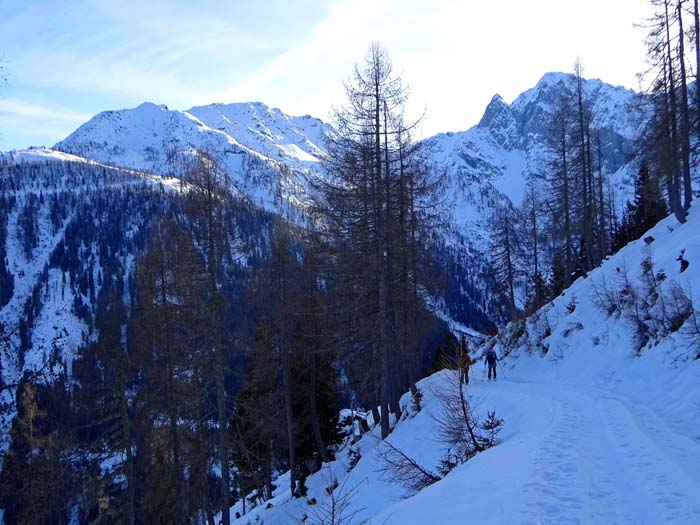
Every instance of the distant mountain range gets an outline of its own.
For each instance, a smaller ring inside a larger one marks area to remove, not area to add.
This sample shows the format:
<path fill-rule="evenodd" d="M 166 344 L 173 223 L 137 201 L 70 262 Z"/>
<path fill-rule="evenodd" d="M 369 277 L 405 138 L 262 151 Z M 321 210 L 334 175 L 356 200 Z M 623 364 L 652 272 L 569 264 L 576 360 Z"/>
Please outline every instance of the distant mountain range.
<path fill-rule="evenodd" d="M 159 191 L 160 183 L 173 187 L 179 155 L 206 149 L 228 175 L 235 191 L 251 204 L 240 218 L 242 233 L 265 240 L 244 214 L 301 211 L 313 198 L 310 179 L 323 176 L 322 162 L 326 136 L 334 133 L 333 126 L 310 116 L 292 117 L 258 102 L 201 106 L 182 112 L 146 102 L 136 108 L 99 113 L 50 150 L 38 149 L 0 153 L 0 262 L 5 264 L 0 270 L 0 321 L 26 351 L 18 358 L 1 357 L 0 370 L 7 376 L 48 358 L 37 354 L 56 347 L 69 357 L 89 335 L 93 303 L 105 278 L 128 280 L 129 269 L 145 242 L 143 228 L 152 221 L 160 206 L 168 206 L 168 194 Z M 544 178 L 547 171 L 553 115 L 558 98 L 573 96 L 576 78 L 569 74 L 549 73 L 510 105 L 496 94 L 478 124 L 464 132 L 440 134 L 423 140 L 420 154 L 426 166 L 444 177 L 442 200 L 448 204 L 446 226 L 435 242 L 450 280 L 444 296 L 434 298 L 439 313 L 466 326 L 483 327 L 492 315 L 489 289 L 482 276 L 488 270 L 489 224 L 495 210 L 520 204 L 528 177 Z M 595 80 L 586 80 L 584 89 L 593 114 L 592 128 L 600 132 L 602 166 L 622 202 L 629 195 L 635 168 L 635 144 L 645 123 L 638 93 Z"/>
<path fill-rule="evenodd" d="M 299 204 L 310 198 L 308 178 L 320 175 L 326 135 L 334 133 L 332 126 L 310 116 L 293 117 L 258 102 L 251 103 L 215 104 L 179 111 L 149 103 L 134 108 L 100 113 L 54 147 L 59 150 L 97 161 L 159 174 L 172 173 L 175 168 L 169 161 L 173 153 L 202 148 L 213 155 L 229 175 L 234 187 L 258 206 L 276 212 L 280 204 L 279 198 Z M 438 134 L 423 141 L 422 155 L 427 166 L 445 175 L 445 199 L 453 204 L 451 224 L 457 234 L 464 233 L 474 238 L 484 235 L 484 219 L 488 219 L 496 203 L 519 205 L 529 176 L 542 177 L 546 174 L 552 128 L 551 124 L 557 100 L 573 96 L 576 79 L 572 74 L 546 73 L 534 88 L 522 93 L 511 105 L 495 94 L 477 125 L 463 132 Z M 586 80 L 584 90 L 593 118 L 590 126 L 600 134 L 603 168 L 623 201 L 629 194 L 631 169 L 634 165 L 635 144 L 646 122 L 640 104 L 641 94 L 596 80 Z"/>

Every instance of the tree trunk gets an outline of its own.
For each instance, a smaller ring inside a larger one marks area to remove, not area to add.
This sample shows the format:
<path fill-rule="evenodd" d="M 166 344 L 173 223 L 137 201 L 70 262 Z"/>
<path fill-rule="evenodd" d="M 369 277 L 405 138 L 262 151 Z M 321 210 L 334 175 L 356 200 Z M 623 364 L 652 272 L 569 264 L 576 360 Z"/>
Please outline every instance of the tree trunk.
<path fill-rule="evenodd" d="M 562 170 L 563 202 L 564 210 L 565 234 L 565 267 L 564 286 L 567 287 L 570 285 L 573 268 L 573 247 L 572 236 L 571 213 L 569 186 L 568 164 L 567 159 L 566 128 L 566 122 L 562 120 L 561 148 Z"/>
<path fill-rule="evenodd" d="M 590 122 L 588 116 L 585 121 L 586 141 L 586 155 L 587 159 L 586 163 L 588 170 L 588 213 L 588 233 L 589 241 L 587 252 L 588 264 L 590 270 L 601 262 L 596 256 L 594 244 L 596 229 L 597 213 L 596 196 L 593 165 L 592 162 Z"/>
<path fill-rule="evenodd" d="M 169 288 L 167 284 L 171 278 L 170 273 L 174 273 L 172 267 L 166 268 L 167 262 L 166 257 L 172 256 L 163 251 L 160 260 L 160 299 L 163 311 L 163 322 L 160 328 L 163 334 L 165 345 L 167 384 L 167 404 L 169 427 L 171 438 L 171 444 L 173 456 L 173 467 L 175 478 L 176 493 L 175 512 L 175 525 L 184 525 L 184 500 L 183 475 L 181 462 L 176 403 L 174 396 L 174 351 L 171 333 L 174 328 L 170 310 Z"/>
<path fill-rule="evenodd" d="M 683 207 L 686 212 L 689 210 L 692 200 L 692 193 L 690 157 L 690 132 L 689 109 L 688 93 L 684 51 L 684 41 L 685 37 L 683 27 L 683 22 L 681 0 L 677 1 L 677 13 L 679 29 L 679 52 L 681 83 L 681 147 L 682 159 L 684 200 L 683 201 Z"/>
<path fill-rule="evenodd" d="M 120 369 L 120 376 L 119 380 L 120 384 L 119 401 L 120 416 L 122 436 L 122 446 L 125 452 L 126 457 L 125 468 L 125 474 L 127 486 L 126 495 L 126 507 L 125 512 L 127 525 L 135 525 L 135 481 L 134 462 L 131 431 L 131 424 L 128 411 L 128 401 L 126 393 L 126 383 L 124 371 Z"/>
<path fill-rule="evenodd" d="M 669 111 L 671 134 L 671 147 L 670 156 L 672 165 L 671 172 L 671 180 L 669 200 L 671 208 L 679 222 L 685 223 L 685 212 L 681 204 L 680 195 L 680 166 L 678 158 L 678 147 L 677 112 L 677 106 L 674 73 L 672 58 L 670 30 L 670 23 L 668 11 L 669 0 L 664 0 L 665 14 L 666 45 L 667 55 L 668 89 L 670 106 Z"/>
<path fill-rule="evenodd" d="M 377 187 L 377 201 L 379 220 L 379 230 L 378 255 L 380 263 L 379 274 L 379 341 L 380 363 L 380 397 L 381 419 L 381 436 L 384 440 L 389 434 L 389 416 L 390 388 L 389 384 L 390 368 L 388 333 L 389 329 L 389 312 L 388 299 L 389 277 L 387 235 L 388 237 L 387 226 L 388 204 L 382 194 L 384 189 L 383 180 L 380 119 L 381 107 L 380 88 L 378 74 L 376 71 L 374 108 L 375 114 L 375 164 Z M 388 172 L 384 177 L 388 186 Z"/>
<path fill-rule="evenodd" d="M 514 281 L 515 275 L 512 258 L 511 242 L 512 242 L 509 222 L 506 218 L 504 222 L 505 232 L 505 245 L 504 245 L 506 257 L 507 284 L 509 295 L 509 305 L 511 320 L 515 320 L 517 312 L 515 303 L 514 286 Z"/>
<path fill-rule="evenodd" d="M 578 61 L 576 65 L 577 87 L 577 99 L 579 118 L 580 150 L 581 164 L 581 183 L 583 206 L 582 230 L 584 242 L 584 259 L 586 272 L 592 270 L 592 216 L 591 212 L 592 200 L 590 178 L 591 175 L 589 163 L 589 143 L 587 130 L 588 126 L 585 111 L 583 97 L 583 89 L 582 66 Z"/>
<path fill-rule="evenodd" d="M 310 382 L 309 391 L 309 397 L 312 428 L 313 433 L 320 459 L 327 464 L 330 460 L 323 438 L 318 417 L 317 400 L 317 355 L 312 351 L 311 360 Z"/>
<path fill-rule="evenodd" d="M 598 210 L 599 218 L 598 222 L 599 250 L 599 260 L 601 263 L 607 254 L 607 240 L 605 222 L 605 203 L 603 185 L 602 153 L 600 135 L 600 131 L 598 131 L 597 136 L 598 169 Z"/>
<path fill-rule="evenodd" d="M 696 83 L 695 87 L 696 89 L 696 113 L 698 140 L 700 140 L 700 15 L 699 0 L 694 0 L 694 23 L 695 29 L 694 33 L 695 47 L 696 71 L 695 79 Z"/>
<path fill-rule="evenodd" d="M 286 427 L 288 447 L 288 456 L 290 468 L 290 493 L 293 498 L 296 492 L 296 464 L 294 434 L 291 365 L 292 350 L 288 340 L 287 330 L 286 301 L 286 285 L 285 278 L 287 249 L 286 238 L 288 225 L 285 221 L 285 231 L 277 233 L 277 244 L 276 248 L 277 254 L 277 289 L 278 295 L 277 299 L 278 345 L 278 350 L 282 360 Z M 284 244 L 281 235 L 284 235 Z"/>
<path fill-rule="evenodd" d="M 531 182 L 531 209 L 530 213 L 531 227 L 531 233 L 533 245 L 533 266 L 534 273 L 533 277 L 535 288 L 535 303 L 534 307 L 537 309 L 544 303 L 543 299 L 544 293 L 542 289 L 542 280 L 540 276 L 539 263 L 539 244 L 538 233 L 537 210 L 537 198 L 538 198 L 534 180 Z"/>
<path fill-rule="evenodd" d="M 224 371 L 225 367 L 221 337 L 221 321 L 218 305 L 213 304 L 218 301 L 218 293 L 215 276 L 211 274 L 210 290 L 213 294 L 212 301 L 212 313 L 215 325 L 215 379 L 217 409 L 219 460 L 222 480 L 221 491 L 221 501 L 222 521 L 223 525 L 230 525 L 230 498 L 230 481 L 228 459 L 229 454 L 228 443 L 225 384 Z"/>

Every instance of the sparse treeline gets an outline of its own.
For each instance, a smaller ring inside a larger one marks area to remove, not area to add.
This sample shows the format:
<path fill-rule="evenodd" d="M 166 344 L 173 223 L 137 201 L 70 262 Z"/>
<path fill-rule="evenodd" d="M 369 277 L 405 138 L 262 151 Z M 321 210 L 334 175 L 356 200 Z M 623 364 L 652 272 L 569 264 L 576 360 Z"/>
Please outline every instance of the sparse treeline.
<path fill-rule="evenodd" d="M 646 159 L 651 177 L 660 182 L 666 194 L 670 210 L 680 222 L 684 222 L 693 197 L 692 188 L 692 171 L 697 163 L 697 151 L 700 135 L 700 84 L 698 80 L 698 69 L 700 65 L 700 28 L 698 0 L 651 0 L 655 12 L 647 24 L 647 54 L 649 69 L 643 77 L 648 83 L 653 116 L 644 144 Z M 693 69 L 695 80 L 694 88 L 690 82 Z"/>
<path fill-rule="evenodd" d="M 700 130 L 698 83 L 689 83 L 693 70 L 697 81 L 698 2 L 653 0 L 656 13 L 649 26 L 648 53 L 650 68 L 642 77 L 650 80 L 649 92 L 637 98 L 647 122 L 640 122 L 645 130 L 634 153 L 638 165 L 634 178 L 634 194 L 624 207 L 624 196 L 617 194 L 605 162 L 606 130 L 595 127 L 596 118 L 583 77 L 583 67 L 578 59 L 574 65 L 574 74 L 568 77 L 560 98 L 555 101 L 548 137 L 548 163 L 543 172 L 529 177 L 522 205 L 497 209 L 492 222 L 492 244 L 491 257 L 495 290 L 503 317 L 512 319 L 535 310 L 565 289 L 576 278 L 599 266 L 606 256 L 643 234 L 670 211 L 683 223 L 693 195 L 692 172 L 696 168 Z"/>
<path fill-rule="evenodd" d="M 501 207 L 495 213 L 493 221 L 492 263 L 504 316 L 512 320 L 518 317 L 522 311 L 533 311 L 558 294 L 576 278 L 598 266 L 611 251 L 619 236 L 614 194 L 603 160 L 601 131 L 593 126 L 595 118 L 586 88 L 581 61 L 576 60 L 573 74 L 565 78 L 561 96 L 553 102 L 553 112 L 548 131 L 548 160 L 543 172 L 529 177 L 522 202 L 513 207 Z M 518 290 L 525 290 L 524 303 L 519 300 Z"/>

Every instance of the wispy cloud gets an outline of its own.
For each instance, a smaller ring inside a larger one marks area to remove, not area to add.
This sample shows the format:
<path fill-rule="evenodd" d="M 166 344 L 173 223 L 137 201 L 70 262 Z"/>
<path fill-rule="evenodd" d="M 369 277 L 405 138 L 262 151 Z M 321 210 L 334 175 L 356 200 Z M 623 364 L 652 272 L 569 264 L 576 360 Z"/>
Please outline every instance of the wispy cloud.
<path fill-rule="evenodd" d="M 0 35 L 0 49 L 5 49 L 13 79 L 17 83 L 41 87 L 106 93 L 123 98 L 148 99 L 180 105 L 211 90 L 213 82 L 231 82 L 255 67 L 255 58 L 277 50 L 279 45 L 264 32 L 257 32 L 255 27 L 243 27 L 236 13 L 225 8 L 226 3 L 219 2 L 219 9 L 199 9 L 200 4 L 127 0 L 118 2 L 98 0 L 57 3 L 51 2 L 15 3 L 17 7 L 3 22 L 3 31 Z"/>
<path fill-rule="evenodd" d="M 429 3 L 419 0 L 344 0 L 337 3 L 324 20 L 309 30 L 307 36 L 295 45 L 267 61 L 217 97 L 229 100 L 261 99 L 294 113 L 309 112 L 324 117 L 331 105 L 342 99 L 342 79 L 351 74 L 353 63 L 361 61 L 370 42 L 377 39 L 387 47 L 397 70 L 411 88 L 412 111 L 415 116 L 428 108 L 423 132 L 427 135 L 441 131 L 462 130 L 477 122 L 491 97 L 500 92 L 508 101 L 534 85 L 546 71 L 570 71 L 577 54 L 583 58 L 589 75 L 600 77 L 609 82 L 635 87 L 635 74 L 643 65 L 642 35 L 632 25 L 642 20 L 649 9 L 646 0 L 589 0 L 586 9 L 578 9 L 576 0 L 539 0 L 490 3 L 450 0 L 434 0 Z"/>
<path fill-rule="evenodd" d="M 59 116 L 134 106 L 147 100 L 183 109 L 207 103 L 258 100 L 292 113 L 326 117 L 332 104 L 343 101 L 342 80 L 350 74 L 354 63 L 362 59 L 369 43 L 377 39 L 387 47 L 397 69 L 411 88 L 414 114 L 428 110 L 423 134 L 464 129 L 477 122 L 492 95 L 499 92 L 507 101 L 531 86 L 548 70 L 569 70 L 577 54 L 582 57 L 588 75 L 633 88 L 635 73 L 643 67 L 642 35 L 631 27 L 648 13 L 648 0 L 590 0 L 582 10 L 577 0 L 506 0 L 496 3 L 449 0 L 269 0 L 262 2 L 219 0 L 121 0 L 73 0 L 64 3 L 51 0 L 4 0 L 0 47 L 10 81 L 0 89 L 0 97 L 14 104 L 12 127 L 0 129 L 7 136 L 40 132 L 32 129 L 42 109 L 19 106 L 18 101 L 55 112 L 54 122 L 72 122 Z"/>
<path fill-rule="evenodd" d="M 92 117 L 89 114 L 52 107 L 47 107 L 42 105 L 29 103 L 15 99 L 0 99 L 0 113 L 10 117 L 58 121 L 74 123 L 81 123 Z"/>

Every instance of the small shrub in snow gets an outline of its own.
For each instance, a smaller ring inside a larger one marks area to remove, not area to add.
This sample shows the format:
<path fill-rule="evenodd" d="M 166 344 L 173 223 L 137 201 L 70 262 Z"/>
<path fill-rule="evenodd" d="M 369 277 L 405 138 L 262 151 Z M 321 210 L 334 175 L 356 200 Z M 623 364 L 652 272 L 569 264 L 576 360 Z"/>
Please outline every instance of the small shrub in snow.
<path fill-rule="evenodd" d="M 497 417 L 495 412 L 489 412 L 485 420 L 481 422 L 474 413 L 471 402 L 464 385 L 459 381 L 459 376 L 451 371 L 447 371 L 448 377 L 445 387 L 434 393 L 440 404 L 439 410 L 431 415 L 435 421 L 438 435 L 441 440 L 449 449 L 441 464 L 441 470 L 466 462 L 477 454 L 493 446 L 496 442 L 496 437 L 503 425 L 503 420 Z"/>
<path fill-rule="evenodd" d="M 415 494 L 424 488 L 440 480 L 440 477 L 419 464 L 415 459 L 409 456 L 399 448 L 393 445 L 388 441 L 383 441 L 378 448 L 378 454 L 381 461 L 378 470 L 380 477 L 385 480 L 403 486 L 407 491 L 409 495 Z"/>
<path fill-rule="evenodd" d="M 595 306 L 607 314 L 608 316 L 619 315 L 622 310 L 619 293 L 615 289 L 614 287 L 608 284 L 604 274 L 599 280 L 591 280 L 593 291 L 592 301 Z"/>
<path fill-rule="evenodd" d="M 412 389 L 411 396 L 411 408 L 413 413 L 416 414 L 421 411 L 422 407 L 422 403 L 423 395 L 422 391 L 417 387 L 414 389 Z"/>
<path fill-rule="evenodd" d="M 348 467 L 347 471 L 350 472 L 357 464 L 362 457 L 359 449 L 350 448 L 348 454 Z"/>
<path fill-rule="evenodd" d="M 667 316 L 668 327 L 670 332 L 677 332 L 683 326 L 686 321 L 693 313 L 693 307 L 692 302 L 688 295 L 678 283 L 672 282 L 668 296 L 668 303 Z"/>
<path fill-rule="evenodd" d="M 341 485 L 339 485 L 337 479 L 334 478 L 329 467 L 327 480 L 328 484 L 326 491 L 329 497 L 320 504 L 313 505 L 307 514 L 297 520 L 297 524 L 310 525 L 362 525 L 367 521 L 359 521 L 357 516 L 364 508 L 351 508 L 358 489 L 357 485 L 350 488 L 346 487 L 347 476 Z"/>
<path fill-rule="evenodd" d="M 567 314 L 571 314 L 575 311 L 577 304 L 576 296 L 572 294 L 572 296 L 568 303 L 566 307 L 566 310 Z"/>
<path fill-rule="evenodd" d="M 483 431 L 482 442 L 485 448 L 490 448 L 496 444 L 498 435 L 502 429 L 504 422 L 504 420 L 496 415 L 495 410 L 493 410 L 488 412 L 486 419 L 479 425 Z"/>
<path fill-rule="evenodd" d="M 443 477 L 450 473 L 453 469 L 459 465 L 459 461 L 457 459 L 454 454 L 449 451 L 441 459 L 438 467 L 438 471 Z"/>

